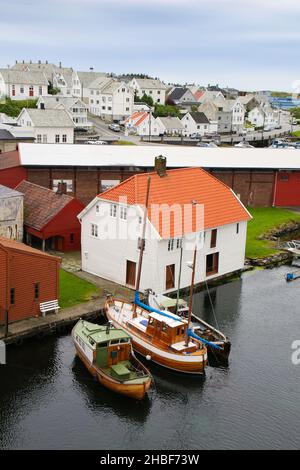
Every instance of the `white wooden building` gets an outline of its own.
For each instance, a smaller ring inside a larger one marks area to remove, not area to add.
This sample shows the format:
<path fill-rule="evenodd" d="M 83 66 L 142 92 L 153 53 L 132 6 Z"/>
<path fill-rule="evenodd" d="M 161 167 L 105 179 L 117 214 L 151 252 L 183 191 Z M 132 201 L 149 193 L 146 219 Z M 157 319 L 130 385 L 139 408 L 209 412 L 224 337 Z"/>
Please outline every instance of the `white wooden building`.
<path fill-rule="evenodd" d="M 166 91 L 167 87 L 158 79 L 145 79 L 134 77 L 129 83 L 129 85 L 134 91 L 139 98 L 140 98 L 144 95 L 150 96 L 153 100 L 153 103 L 161 104 L 165 104 L 166 95 Z"/>
<path fill-rule="evenodd" d="M 62 96 L 58 95 L 53 96 L 39 97 L 37 104 L 37 108 L 42 109 L 63 109 L 67 111 L 72 119 L 76 128 L 88 128 L 92 126 L 92 123 L 88 119 L 88 105 L 84 103 L 81 99 L 73 97 Z"/>
<path fill-rule="evenodd" d="M 28 128 L 33 130 L 36 141 L 36 143 L 53 143 L 74 144 L 74 123 L 68 112 L 64 109 L 43 109 L 23 108 L 17 119 L 18 125 L 24 129 Z"/>
<path fill-rule="evenodd" d="M 134 99 L 134 92 L 125 82 L 121 82 L 110 78 L 103 77 L 95 80 L 90 86 L 89 103 L 89 107 L 90 113 L 95 115 L 108 122 L 115 121 L 122 121 L 132 114 Z"/>
<path fill-rule="evenodd" d="M 48 81 L 45 75 L 42 71 L 25 71 L 9 69 L 0 69 L 0 97 L 8 97 L 14 100 L 19 100 L 34 99 L 40 96 L 48 94 Z"/>
<path fill-rule="evenodd" d="M 200 168 L 187 168 L 165 171 L 162 157 L 156 160 L 156 172 L 135 175 L 95 198 L 78 216 L 82 226 L 82 270 L 125 286 L 134 287 L 136 279 L 145 200 L 146 196 L 147 178 L 151 177 L 149 209 L 146 228 L 146 239 L 140 289 L 144 290 L 150 288 L 157 293 L 168 293 L 177 289 L 179 271 L 181 246 L 183 247 L 182 262 L 181 287 L 189 287 L 191 280 L 191 270 L 188 264 L 192 259 L 196 240 L 199 248 L 196 275 L 196 283 L 240 270 L 244 265 L 247 223 L 251 216 L 231 189 L 211 175 Z"/>
<path fill-rule="evenodd" d="M 217 132 L 217 123 L 209 120 L 207 116 L 202 112 L 197 112 L 191 112 L 187 113 L 182 117 L 181 122 L 183 126 L 184 130 L 184 135 L 190 136 L 195 133 L 203 136 L 207 133 Z"/>
<path fill-rule="evenodd" d="M 160 130 L 157 120 L 153 117 L 151 113 L 146 111 L 136 111 L 129 117 L 125 121 L 125 132 L 128 136 L 128 134 L 133 134 L 141 136 L 159 136 Z"/>

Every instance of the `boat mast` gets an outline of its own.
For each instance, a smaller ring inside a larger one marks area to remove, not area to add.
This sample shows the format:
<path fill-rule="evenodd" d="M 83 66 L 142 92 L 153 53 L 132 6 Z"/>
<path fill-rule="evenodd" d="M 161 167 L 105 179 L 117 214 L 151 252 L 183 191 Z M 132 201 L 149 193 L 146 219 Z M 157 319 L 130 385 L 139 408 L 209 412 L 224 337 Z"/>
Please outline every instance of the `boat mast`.
<path fill-rule="evenodd" d="M 144 215 L 142 232 L 142 236 L 140 242 L 140 249 L 138 265 L 138 269 L 136 281 L 135 291 L 139 293 L 141 274 L 142 266 L 144 250 L 145 246 L 145 239 L 146 229 L 148 210 L 149 199 L 150 189 L 151 177 L 149 176 L 147 180 L 146 200 L 145 202 Z M 135 316 L 136 312 L 136 304 L 134 304 L 133 316 Z"/>
<path fill-rule="evenodd" d="M 194 252 L 192 270 L 192 278 L 190 288 L 189 300 L 188 313 L 188 324 L 186 334 L 186 346 L 188 346 L 189 341 L 188 330 L 190 327 L 192 313 L 193 301 L 194 282 L 195 278 L 196 261 L 197 253 L 197 240 L 196 242 Z"/>
<path fill-rule="evenodd" d="M 183 251 L 183 241 L 181 238 L 180 260 L 179 271 L 178 279 L 178 283 L 177 296 L 175 312 L 176 314 L 178 313 L 179 303 L 180 286 L 181 282 L 182 263 Z"/>

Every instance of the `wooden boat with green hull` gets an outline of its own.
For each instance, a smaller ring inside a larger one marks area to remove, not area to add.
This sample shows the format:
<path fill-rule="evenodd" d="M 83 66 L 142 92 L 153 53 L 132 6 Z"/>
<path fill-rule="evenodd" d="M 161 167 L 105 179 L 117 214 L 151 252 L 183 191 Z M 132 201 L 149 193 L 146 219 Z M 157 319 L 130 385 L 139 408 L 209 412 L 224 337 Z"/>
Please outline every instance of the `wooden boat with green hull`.
<path fill-rule="evenodd" d="M 71 332 L 77 354 L 91 374 L 105 387 L 115 392 L 137 399 L 143 399 L 145 395 L 150 388 L 152 383 L 152 376 L 148 370 L 136 357 L 133 352 L 130 337 L 124 330 L 115 328 L 110 325 L 104 326 L 91 323 L 80 319 Z"/>

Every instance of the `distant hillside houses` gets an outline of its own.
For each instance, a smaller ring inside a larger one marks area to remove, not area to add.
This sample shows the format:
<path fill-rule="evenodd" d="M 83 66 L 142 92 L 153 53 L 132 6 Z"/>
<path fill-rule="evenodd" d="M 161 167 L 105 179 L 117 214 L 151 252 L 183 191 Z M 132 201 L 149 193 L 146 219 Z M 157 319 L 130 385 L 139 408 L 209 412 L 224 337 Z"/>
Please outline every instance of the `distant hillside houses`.
<path fill-rule="evenodd" d="M 40 96 L 48 95 L 48 87 L 49 83 L 45 75 L 42 71 L 23 71 L 8 69 L 0 69 L 0 96 L 6 96 L 13 100 L 20 100 L 33 99 Z"/>

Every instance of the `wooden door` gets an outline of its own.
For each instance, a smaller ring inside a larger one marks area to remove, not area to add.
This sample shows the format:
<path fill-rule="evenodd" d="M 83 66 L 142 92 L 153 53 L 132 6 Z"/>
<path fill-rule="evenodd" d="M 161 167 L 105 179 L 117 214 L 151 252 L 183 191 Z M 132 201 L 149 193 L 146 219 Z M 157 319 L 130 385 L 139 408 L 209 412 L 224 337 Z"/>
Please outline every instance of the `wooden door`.
<path fill-rule="evenodd" d="M 131 261 L 127 260 L 126 269 L 126 284 L 134 287 L 136 282 L 136 263 Z"/>
<path fill-rule="evenodd" d="M 175 287 L 175 264 L 170 265 L 166 266 L 166 290 L 170 289 Z"/>

